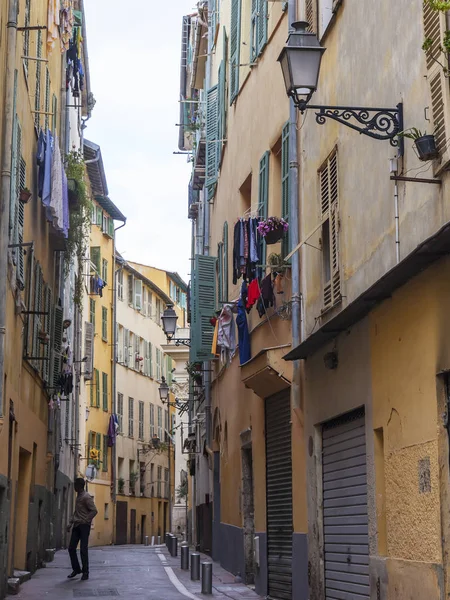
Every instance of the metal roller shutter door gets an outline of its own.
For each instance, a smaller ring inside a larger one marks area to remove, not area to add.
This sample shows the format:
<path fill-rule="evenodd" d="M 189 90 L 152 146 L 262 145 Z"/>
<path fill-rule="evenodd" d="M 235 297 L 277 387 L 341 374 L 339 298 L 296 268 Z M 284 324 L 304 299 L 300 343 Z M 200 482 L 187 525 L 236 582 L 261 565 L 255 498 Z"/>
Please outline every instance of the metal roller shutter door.
<path fill-rule="evenodd" d="M 266 418 L 266 470 L 267 502 L 267 534 L 268 556 L 268 591 L 270 597 L 282 600 L 292 600 L 292 534 L 293 530 L 292 513 L 292 476 L 290 399 L 289 390 L 265 400 Z"/>
<path fill-rule="evenodd" d="M 360 410 L 324 425 L 322 454 L 323 464 L 323 522 L 325 569 L 325 600 L 362 600 L 370 597 L 367 495 L 366 445 L 364 412 Z"/>

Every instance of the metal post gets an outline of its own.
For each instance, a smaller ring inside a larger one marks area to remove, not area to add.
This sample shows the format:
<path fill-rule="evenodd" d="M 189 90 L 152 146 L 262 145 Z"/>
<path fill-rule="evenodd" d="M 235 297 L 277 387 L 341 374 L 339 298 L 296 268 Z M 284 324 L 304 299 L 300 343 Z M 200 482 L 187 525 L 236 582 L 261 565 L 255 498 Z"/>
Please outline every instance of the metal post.
<path fill-rule="evenodd" d="M 191 580 L 194 581 L 198 581 L 200 578 L 200 554 L 195 552 L 194 551 L 191 555 L 191 564 L 190 568 L 191 572 Z"/>
<path fill-rule="evenodd" d="M 151 545 L 154 546 L 155 544 L 155 536 L 152 536 L 151 539 Z"/>
<path fill-rule="evenodd" d="M 158 536 L 157 541 L 158 541 L 158 545 L 161 545 L 161 536 Z"/>
<path fill-rule="evenodd" d="M 212 594 L 212 562 L 202 562 L 202 579 L 201 594 Z"/>
<path fill-rule="evenodd" d="M 176 536 L 172 535 L 170 539 L 170 544 L 171 542 L 170 550 L 169 548 L 172 557 L 177 557 L 178 551 L 178 539 Z"/>
<path fill-rule="evenodd" d="M 182 545 L 181 548 L 181 569 L 184 570 L 189 570 L 189 546 L 187 545 Z"/>
<path fill-rule="evenodd" d="M 144 540 L 144 544 L 145 546 L 149 546 L 149 536 L 145 536 Z"/>

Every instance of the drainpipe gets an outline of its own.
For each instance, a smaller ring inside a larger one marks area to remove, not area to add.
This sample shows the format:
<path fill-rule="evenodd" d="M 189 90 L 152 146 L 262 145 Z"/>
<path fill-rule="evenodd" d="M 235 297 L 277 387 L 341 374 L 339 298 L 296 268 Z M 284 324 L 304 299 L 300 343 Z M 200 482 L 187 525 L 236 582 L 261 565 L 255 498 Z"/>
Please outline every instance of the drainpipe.
<path fill-rule="evenodd" d="M 6 327 L 7 282 L 9 229 L 10 205 L 11 161 L 11 150 L 14 114 L 14 88 L 17 30 L 18 0 L 9 0 L 8 17 L 6 28 L 6 68 L 2 85 L 4 92 L 4 111 L 3 134 L 1 152 L 0 215 L 0 418 L 5 414 L 4 401 L 4 370 Z"/>
<path fill-rule="evenodd" d="M 295 248 L 299 242 L 299 173 L 297 127 L 297 110 L 292 99 L 290 99 L 289 157 L 289 216 L 290 248 Z M 298 251 L 291 256 L 292 272 L 291 270 L 292 282 L 292 348 L 298 347 L 300 341 L 300 331 L 301 325 L 300 321 L 301 305 L 300 280 L 300 252 Z M 291 387 L 291 405 L 296 412 L 301 409 L 299 372 L 300 361 L 296 359 L 293 363 L 293 375 Z M 290 25 L 297 20 L 296 0 L 288 0 L 288 20 Z"/>

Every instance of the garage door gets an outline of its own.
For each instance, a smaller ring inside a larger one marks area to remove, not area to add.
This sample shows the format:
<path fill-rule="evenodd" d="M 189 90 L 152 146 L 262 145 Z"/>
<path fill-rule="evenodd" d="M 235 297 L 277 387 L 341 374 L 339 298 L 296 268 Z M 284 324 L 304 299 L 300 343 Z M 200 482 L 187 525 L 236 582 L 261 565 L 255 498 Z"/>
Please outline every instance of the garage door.
<path fill-rule="evenodd" d="M 369 582 L 369 556 L 368 533 L 366 449 L 364 412 L 360 410 L 323 425 L 323 521 L 325 564 L 325 600 L 351 600 L 369 598 L 370 593 Z"/>
<path fill-rule="evenodd" d="M 266 412 L 266 469 L 267 501 L 267 534 L 268 556 L 268 591 L 271 598 L 283 600 L 292 600 L 292 533 L 293 529 L 292 514 L 292 471 L 291 448 L 291 419 L 289 390 L 268 398 L 265 402 Z"/>

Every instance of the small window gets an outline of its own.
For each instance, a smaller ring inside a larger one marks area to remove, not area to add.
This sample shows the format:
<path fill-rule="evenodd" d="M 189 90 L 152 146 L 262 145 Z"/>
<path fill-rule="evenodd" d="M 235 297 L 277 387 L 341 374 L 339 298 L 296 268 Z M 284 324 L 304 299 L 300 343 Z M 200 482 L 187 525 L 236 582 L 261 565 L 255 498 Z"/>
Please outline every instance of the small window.
<path fill-rule="evenodd" d="M 118 421 L 118 429 L 119 433 L 123 433 L 123 395 L 122 393 L 118 393 L 117 413 Z"/>
<path fill-rule="evenodd" d="M 107 342 L 108 340 L 108 310 L 106 307 L 102 307 L 102 337 L 103 341 Z"/>
<path fill-rule="evenodd" d="M 134 298 L 135 298 L 134 303 L 134 305 L 137 310 L 141 310 L 142 308 L 142 281 L 138 279 L 136 279 L 134 283 L 135 283 Z"/>
<path fill-rule="evenodd" d="M 119 300 L 123 301 L 123 271 L 121 268 L 118 273 L 118 296 Z"/>
<path fill-rule="evenodd" d="M 106 259 L 102 259 L 102 279 L 105 284 L 108 280 L 108 262 Z"/>
<path fill-rule="evenodd" d="M 134 281 L 133 275 L 128 275 L 128 305 L 133 306 L 134 285 Z"/>

